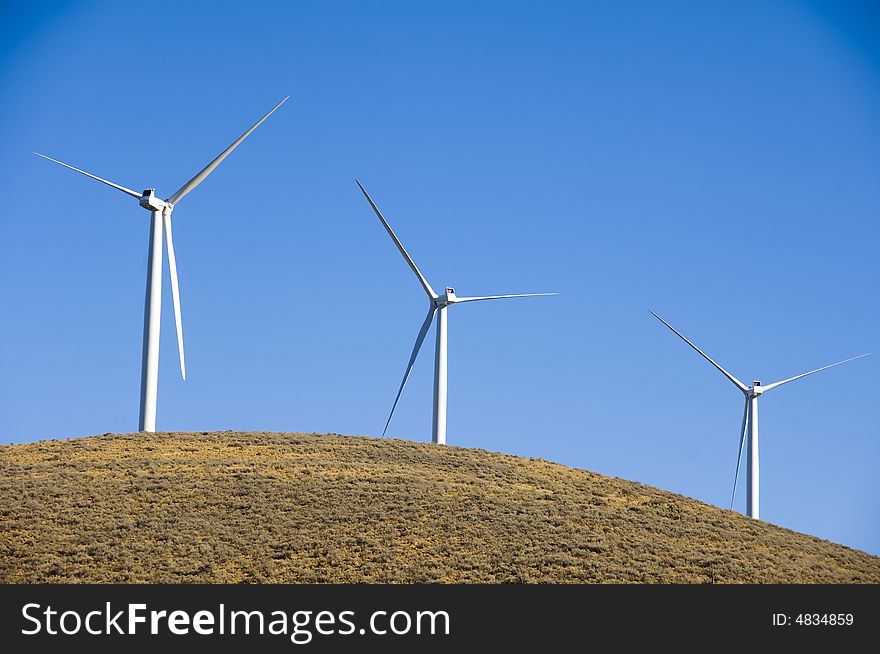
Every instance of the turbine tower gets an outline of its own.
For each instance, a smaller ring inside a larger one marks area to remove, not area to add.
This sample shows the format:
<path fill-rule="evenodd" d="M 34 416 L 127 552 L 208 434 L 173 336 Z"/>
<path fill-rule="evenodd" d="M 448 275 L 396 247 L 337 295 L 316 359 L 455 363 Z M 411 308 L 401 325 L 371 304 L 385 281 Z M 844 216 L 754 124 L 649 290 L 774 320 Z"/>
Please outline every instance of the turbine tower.
<path fill-rule="evenodd" d="M 173 304 L 175 316 L 181 374 L 185 381 L 186 375 L 178 278 L 172 235 L 172 213 L 177 203 L 193 190 L 247 137 L 270 115 L 289 98 L 285 98 L 275 106 L 205 167 L 165 201 L 155 195 L 155 189 L 147 189 L 140 193 L 39 153 L 35 154 L 107 185 L 137 199 L 141 207 L 151 212 L 151 223 L 148 254 L 141 379 L 139 422 L 139 431 L 154 432 L 156 419 L 159 353 L 162 277 L 162 251 L 163 231 L 167 242 L 167 248 Z"/>
<path fill-rule="evenodd" d="M 447 384 L 447 336 L 448 332 L 447 313 L 449 306 L 461 303 L 500 299 L 556 295 L 556 293 L 539 293 L 468 297 L 457 297 L 453 288 L 447 287 L 442 295 L 437 294 L 420 271 L 370 196 L 359 181 L 355 179 L 360 189 L 405 260 L 418 279 L 428 298 L 429 304 L 428 312 L 419 332 L 395 400 L 383 431 L 384 437 L 425 337 L 436 315 L 437 319 L 435 357 L 432 441 L 439 444 L 446 444 Z"/>
<path fill-rule="evenodd" d="M 759 520 L 759 467 L 758 446 L 759 442 L 758 415 L 758 399 L 762 394 L 780 386 L 807 376 L 869 355 L 868 353 L 856 356 L 767 385 L 762 385 L 761 381 L 754 381 L 751 386 L 747 386 L 723 368 L 677 330 L 651 310 L 654 316 L 710 363 L 737 387 L 746 396 L 740 435 L 740 439 L 735 476 L 731 501 L 731 508 L 733 507 L 744 443 L 748 438 L 747 501 L 747 516 Z"/>

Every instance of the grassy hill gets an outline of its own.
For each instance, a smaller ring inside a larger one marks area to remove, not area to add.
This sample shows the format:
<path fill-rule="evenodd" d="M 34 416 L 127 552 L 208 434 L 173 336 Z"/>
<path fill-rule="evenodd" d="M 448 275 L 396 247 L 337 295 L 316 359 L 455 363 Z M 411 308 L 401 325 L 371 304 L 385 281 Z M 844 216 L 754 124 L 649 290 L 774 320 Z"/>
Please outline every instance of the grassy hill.
<path fill-rule="evenodd" d="M 396 440 L 330 435 L 222 432 L 107 435 L 0 447 L 0 582 L 818 582 L 880 582 L 880 558 L 650 487 L 552 463 L 468 449 Z"/>

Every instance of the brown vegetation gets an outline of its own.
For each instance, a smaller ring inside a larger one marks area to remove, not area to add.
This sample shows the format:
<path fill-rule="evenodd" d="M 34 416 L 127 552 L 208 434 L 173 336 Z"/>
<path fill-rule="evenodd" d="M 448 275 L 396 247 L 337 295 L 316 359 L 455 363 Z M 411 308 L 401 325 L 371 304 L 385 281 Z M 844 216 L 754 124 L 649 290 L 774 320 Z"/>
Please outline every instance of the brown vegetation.
<path fill-rule="evenodd" d="M 542 461 L 467 449 L 396 440 L 330 435 L 222 432 L 113 435 L 0 447 L 0 582 L 807 582 L 880 582 L 880 558 L 646 486 Z"/>

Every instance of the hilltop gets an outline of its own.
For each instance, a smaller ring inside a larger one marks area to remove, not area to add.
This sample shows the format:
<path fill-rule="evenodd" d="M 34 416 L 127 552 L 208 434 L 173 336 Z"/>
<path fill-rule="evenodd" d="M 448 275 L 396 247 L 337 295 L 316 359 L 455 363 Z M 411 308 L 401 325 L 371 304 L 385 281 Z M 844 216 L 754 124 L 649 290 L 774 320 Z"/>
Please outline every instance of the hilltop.
<path fill-rule="evenodd" d="M 684 582 L 880 583 L 880 558 L 640 484 L 546 462 L 477 450 L 390 439 L 293 433 L 219 432 L 106 435 L 0 447 L 0 582 Z"/>

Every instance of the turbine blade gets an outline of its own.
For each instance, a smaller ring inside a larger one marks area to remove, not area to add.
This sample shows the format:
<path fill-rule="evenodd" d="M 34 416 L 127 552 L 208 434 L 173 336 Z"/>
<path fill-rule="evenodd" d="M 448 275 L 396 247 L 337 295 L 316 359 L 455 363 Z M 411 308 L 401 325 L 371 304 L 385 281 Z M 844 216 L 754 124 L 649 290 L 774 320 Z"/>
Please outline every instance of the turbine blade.
<path fill-rule="evenodd" d="M 730 507 L 733 508 L 734 502 L 738 479 L 738 473 L 740 468 L 741 462 L 749 419 L 750 409 L 750 398 L 746 397 L 742 423 L 740 433 L 741 436 L 740 441 L 737 461 L 735 477 Z"/>
<path fill-rule="evenodd" d="M 34 154 L 48 160 L 70 169 L 125 193 L 133 197 L 140 199 L 142 194 L 135 191 L 109 181 L 60 161 L 34 151 Z"/>
<path fill-rule="evenodd" d="M 501 299 L 516 298 L 559 295 L 555 292 L 550 293 L 540 293 L 518 294 L 499 295 L 491 296 L 463 297 L 457 297 L 454 303 L 478 301 Z"/>
<path fill-rule="evenodd" d="M 169 264 L 172 295 L 176 326 L 181 374 L 185 382 L 186 375 L 182 326 L 182 319 L 180 301 L 178 277 L 175 254 L 173 245 L 171 215 L 172 211 L 166 209 L 163 213 L 163 221 L 166 238 L 166 244 Z"/>
<path fill-rule="evenodd" d="M 728 372 L 701 350 L 681 333 L 664 320 L 658 315 L 652 311 L 650 311 L 652 315 L 665 325 L 708 361 L 733 383 L 744 393 L 748 392 L 748 387 Z"/>
<path fill-rule="evenodd" d="M 246 138 L 264 121 L 286 101 L 290 97 L 287 96 L 254 124 L 243 134 L 191 179 L 187 182 L 173 195 L 167 201 L 173 204 L 178 202 L 201 183 L 242 141 Z"/>
<path fill-rule="evenodd" d="M 801 374 L 784 380 L 773 383 L 763 387 L 763 391 L 765 392 L 782 385 L 830 368 L 870 355 L 870 353 L 867 353 L 853 357 Z"/>
<path fill-rule="evenodd" d="M 380 220 L 402 255 L 419 280 L 419 281 L 431 300 L 438 297 L 430 285 L 420 271 L 376 205 L 361 183 L 356 179 L 358 186 Z"/>
<path fill-rule="evenodd" d="M 418 354 L 434 316 L 435 308 L 432 304 L 416 339 L 412 353 L 407 366 L 399 389 L 382 434 L 384 436 L 387 431 L 389 425 L 404 388 L 407 382 Z"/>

